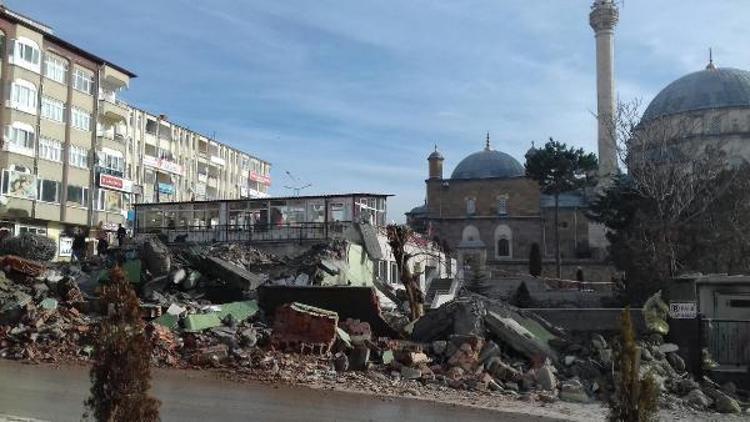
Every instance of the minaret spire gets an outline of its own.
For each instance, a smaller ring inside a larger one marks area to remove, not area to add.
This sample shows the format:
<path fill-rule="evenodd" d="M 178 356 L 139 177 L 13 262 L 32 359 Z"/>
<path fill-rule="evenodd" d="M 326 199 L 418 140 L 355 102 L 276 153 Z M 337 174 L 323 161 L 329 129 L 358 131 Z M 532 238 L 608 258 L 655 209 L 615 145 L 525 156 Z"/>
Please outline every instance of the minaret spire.
<path fill-rule="evenodd" d="M 594 0 L 590 10 L 589 21 L 590 25 L 595 32 L 596 44 L 597 105 L 599 176 L 600 185 L 606 185 L 608 181 L 618 170 L 616 143 L 611 128 L 611 120 L 614 116 L 615 108 L 614 52 L 614 29 L 619 19 L 619 11 L 617 5 L 612 0 Z"/>
<path fill-rule="evenodd" d="M 716 68 L 713 62 L 712 53 L 712 49 L 713 48 L 709 47 L 709 62 L 707 66 L 706 67 L 707 70 L 712 70 L 716 69 Z"/>
<path fill-rule="evenodd" d="M 489 151 L 491 149 L 490 144 L 490 136 L 489 132 L 487 132 L 486 137 L 486 141 L 485 150 Z"/>

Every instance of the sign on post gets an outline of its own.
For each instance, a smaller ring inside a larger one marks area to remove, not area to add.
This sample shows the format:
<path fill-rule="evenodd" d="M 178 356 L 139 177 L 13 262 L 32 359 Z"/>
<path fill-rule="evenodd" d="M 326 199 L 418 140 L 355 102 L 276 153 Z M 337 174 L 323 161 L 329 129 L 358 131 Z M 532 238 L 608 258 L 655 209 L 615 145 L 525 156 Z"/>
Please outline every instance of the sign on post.
<path fill-rule="evenodd" d="M 673 319 L 695 319 L 697 316 L 697 309 L 695 301 L 687 301 L 685 302 L 670 302 L 669 307 L 669 316 Z"/>

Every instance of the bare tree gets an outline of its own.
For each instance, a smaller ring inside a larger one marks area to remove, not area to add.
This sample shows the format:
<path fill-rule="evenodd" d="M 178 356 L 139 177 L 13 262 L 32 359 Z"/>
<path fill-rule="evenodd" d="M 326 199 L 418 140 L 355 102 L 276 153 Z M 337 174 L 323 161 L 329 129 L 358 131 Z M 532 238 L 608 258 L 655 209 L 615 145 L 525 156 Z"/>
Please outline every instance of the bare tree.
<path fill-rule="evenodd" d="M 406 246 L 413 233 L 411 229 L 405 225 L 397 225 L 393 224 L 386 227 L 387 232 L 388 242 L 394 257 L 398 270 L 400 279 L 405 287 L 410 309 L 410 319 L 413 321 L 420 318 L 424 313 L 424 303 L 425 297 L 419 285 L 419 279 L 420 273 L 411 271 L 410 261 L 415 255 L 406 252 Z"/>
<path fill-rule="evenodd" d="M 651 202 L 651 222 L 644 230 L 645 245 L 663 265 L 665 276 L 672 277 L 676 275 L 679 265 L 675 233 L 704 212 L 710 203 L 723 193 L 732 181 L 727 179 L 721 184 L 717 184 L 717 176 L 728 167 L 722 150 L 717 146 L 707 146 L 703 143 L 689 141 L 701 136 L 703 121 L 701 115 L 678 115 L 657 117 L 644 121 L 640 112 L 641 101 L 636 100 L 619 104 L 609 125 L 612 136 L 617 142 L 619 156 L 632 181 L 632 188 L 641 196 Z"/>

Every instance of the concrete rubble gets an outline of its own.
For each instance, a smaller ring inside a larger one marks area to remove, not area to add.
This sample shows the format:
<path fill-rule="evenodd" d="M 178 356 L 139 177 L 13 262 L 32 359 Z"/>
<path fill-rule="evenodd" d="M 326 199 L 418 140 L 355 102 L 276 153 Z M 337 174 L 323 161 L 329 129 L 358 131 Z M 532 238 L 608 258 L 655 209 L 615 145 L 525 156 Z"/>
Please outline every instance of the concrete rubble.
<path fill-rule="evenodd" d="M 572 402 L 607 401 L 612 393 L 616 338 L 605 334 L 570 335 L 533 313 L 475 294 L 460 296 L 409 325 L 398 311 L 383 311 L 373 287 L 326 286 L 322 284 L 330 274 L 345 270 L 341 263 L 346 249 L 335 243 L 318 245 L 295 257 L 276 256 L 245 245 L 168 246 L 151 237 L 131 251 L 120 251 L 132 273 L 128 276 L 138 291 L 152 346 L 152 363 L 157 366 L 183 368 L 218 368 L 234 376 L 294 383 L 344 382 L 366 386 L 370 391 L 417 395 L 426 388 L 507 396 L 546 403 L 559 400 Z M 89 334 L 99 320 L 98 291 L 107 278 L 102 262 L 92 261 L 81 266 L 59 263 L 41 263 L 8 255 L 0 258 L 5 272 L 0 272 L 0 357 L 35 362 L 88 361 L 93 350 Z M 661 406 L 731 413 L 744 412 L 748 406 L 748 392 L 732 385 L 721 386 L 705 377 L 696 379 L 687 372 L 678 346 L 665 342 L 659 333 L 646 336 L 640 341 L 642 375 L 651 374 L 659 381 Z"/>

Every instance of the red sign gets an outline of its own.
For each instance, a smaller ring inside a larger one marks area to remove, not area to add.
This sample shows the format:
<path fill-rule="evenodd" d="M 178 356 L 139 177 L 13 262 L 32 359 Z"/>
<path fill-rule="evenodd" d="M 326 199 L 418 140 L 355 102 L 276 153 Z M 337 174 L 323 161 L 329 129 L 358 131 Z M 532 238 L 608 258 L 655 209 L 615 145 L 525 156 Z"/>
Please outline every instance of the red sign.
<path fill-rule="evenodd" d="M 249 178 L 250 180 L 258 182 L 265 185 L 270 186 L 271 184 L 271 178 L 268 176 L 260 175 L 253 171 L 252 170 L 249 174 Z"/>
<path fill-rule="evenodd" d="M 132 181 L 101 173 L 99 179 L 99 187 L 110 189 L 131 193 L 133 186 Z"/>

